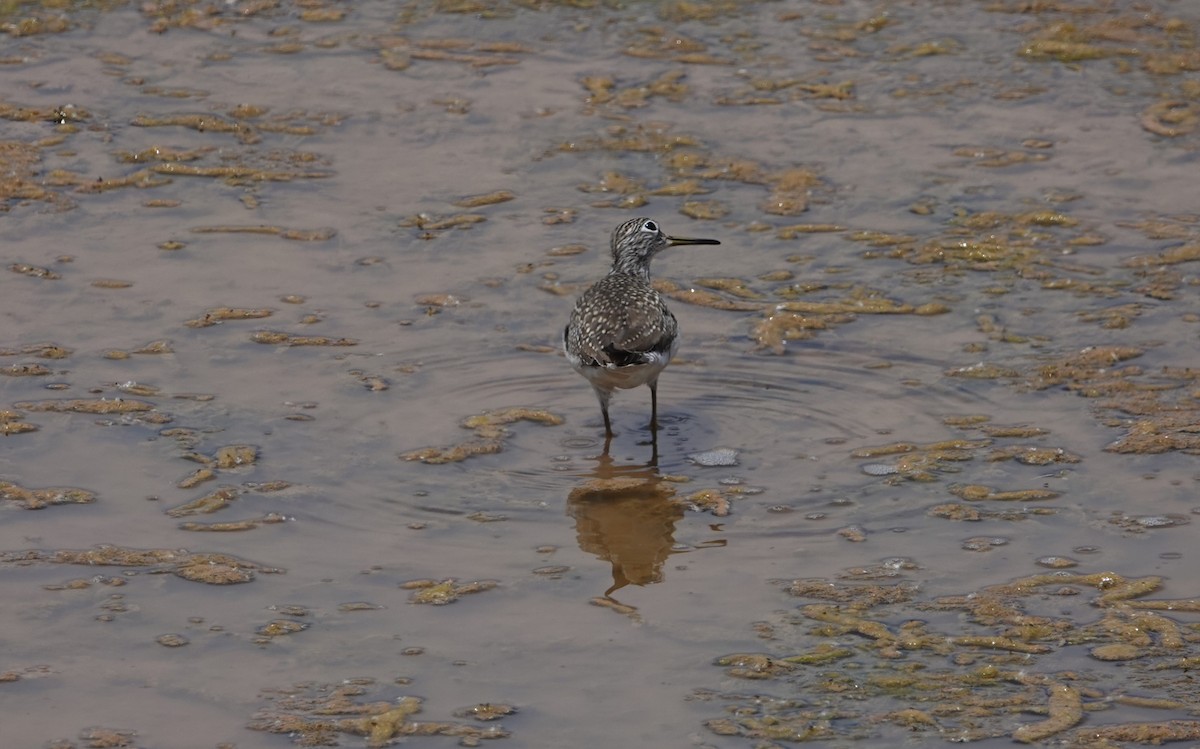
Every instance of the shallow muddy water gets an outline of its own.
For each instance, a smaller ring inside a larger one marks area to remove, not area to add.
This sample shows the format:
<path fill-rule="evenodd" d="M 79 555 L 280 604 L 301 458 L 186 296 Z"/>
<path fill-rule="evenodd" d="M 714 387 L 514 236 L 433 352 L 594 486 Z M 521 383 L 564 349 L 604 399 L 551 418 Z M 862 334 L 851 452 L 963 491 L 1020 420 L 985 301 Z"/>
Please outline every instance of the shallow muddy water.
<path fill-rule="evenodd" d="M 0 10 L 0 199 L 0 514 L 0 729 L 5 747 L 239 747 L 431 745 L 765 747 L 810 740 L 833 746 L 1060 741 L 1096 747 L 1200 739 L 1200 700 L 1189 676 L 1200 658 L 1200 559 L 1195 551 L 1200 417 L 1197 292 L 1200 8 L 1189 2 L 661 2 L 162 2 L 138 5 L 15 4 Z M 722 241 L 663 253 L 653 272 L 680 322 L 684 343 L 660 382 L 656 462 L 646 389 L 618 392 L 611 407 L 617 437 L 606 447 L 596 398 L 557 351 L 574 297 L 606 271 L 611 228 L 636 215 L 654 216 L 667 232 Z"/>

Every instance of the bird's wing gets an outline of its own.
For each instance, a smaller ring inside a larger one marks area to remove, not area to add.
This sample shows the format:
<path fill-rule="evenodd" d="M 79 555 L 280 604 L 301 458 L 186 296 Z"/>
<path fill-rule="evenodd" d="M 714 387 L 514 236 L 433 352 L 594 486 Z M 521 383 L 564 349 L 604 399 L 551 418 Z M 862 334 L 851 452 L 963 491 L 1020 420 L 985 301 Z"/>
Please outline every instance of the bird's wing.
<path fill-rule="evenodd" d="M 677 322 L 656 292 L 649 288 L 631 287 L 610 277 L 599 281 L 581 297 L 564 332 L 564 342 L 568 349 L 585 361 L 592 361 L 601 366 L 627 366 L 646 363 L 653 355 L 669 351 L 677 332 Z"/>

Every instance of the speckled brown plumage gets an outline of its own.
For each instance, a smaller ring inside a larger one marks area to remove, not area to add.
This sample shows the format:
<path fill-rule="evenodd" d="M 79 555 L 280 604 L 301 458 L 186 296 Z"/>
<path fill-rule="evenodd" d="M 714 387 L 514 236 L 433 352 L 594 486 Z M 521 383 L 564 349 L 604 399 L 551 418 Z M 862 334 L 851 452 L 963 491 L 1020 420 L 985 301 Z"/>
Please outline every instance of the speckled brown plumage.
<path fill-rule="evenodd" d="M 651 429 L 657 429 L 656 389 L 658 376 L 670 361 L 677 343 L 678 323 L 660 295 L 650 286 L 649 265 L 655 254 L 670 246 L 692 244 L 720 244 L 715 240 L 671 237 L 663 233 L 656 222 L 646 217 L 624 222 L 614 230 L 611 242 L 613 263 L 609 274 L 587 290 L 577 302 L 563 334 L 564 353 L 574 368 L 592 384 L 600 403 L 607 437 L 613 436 L 607 407 L 614 389 L 649 385 L 652 398 Z"/>
<path fill-rule="evenodd" d="M 677 321 L 658 292 L 651 287 L 648 280 L 624 273 L 612 273 L 594 284 L 578 300 L 566 330 L 565 343 L 568 350 L 580 358 L 585 366 L 618 367 L 647 363 L 647 354 L 669 351 L 678 334 Z"/>

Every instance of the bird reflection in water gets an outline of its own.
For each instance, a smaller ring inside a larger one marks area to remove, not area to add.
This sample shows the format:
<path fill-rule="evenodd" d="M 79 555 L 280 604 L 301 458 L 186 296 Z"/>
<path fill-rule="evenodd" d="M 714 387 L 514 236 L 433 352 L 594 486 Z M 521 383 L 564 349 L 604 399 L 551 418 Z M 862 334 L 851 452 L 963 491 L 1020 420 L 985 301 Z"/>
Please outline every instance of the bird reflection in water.
<path fill-rule="evenodd" d="M 613 584 L 596 603 L 630 614 L 637 610 L 612 599 L 612 593 L 630 584 L 642 586 L 663 581 L 663 564 L 671 554 L 689 550 L 678 548 L 674 538 L 676 523 L 684 516 L 685 506 L 675 496 L 674 485 L 660 477 L 655 460 L 643 465 L 616 466 L 606 450 L 598 459 L 597 467 L 568 495 L 567 514 L 575 519 L 577 541 L 582 550 L 612 564 Z M 724 545 L 724 540 L 703 545 Z"/>

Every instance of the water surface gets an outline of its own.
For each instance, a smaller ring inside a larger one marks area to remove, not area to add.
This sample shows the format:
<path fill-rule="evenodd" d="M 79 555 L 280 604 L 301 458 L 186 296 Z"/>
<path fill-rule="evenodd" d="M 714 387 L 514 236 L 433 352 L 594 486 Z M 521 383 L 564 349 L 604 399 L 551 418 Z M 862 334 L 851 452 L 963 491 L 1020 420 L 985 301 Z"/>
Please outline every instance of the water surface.
<path fill-rule="evenodd" d="M 0 90 L 4 265 L 0 286 L 0 512 L 0 615 L 5 745 L 177 747 L 424 744 L 755 747 L 808 739 L 839 746 L 970 740 L 996 746 L 1048 737 L 1131 743 L 1200 737 L 1187 669 L 1198 655 L 1195 533 L 1198 427 L 1196 331 L 1198 10 L 1189 3 L 844 2 L 688 3 L 275 2 L 17 6 L 5 11 Z M 684 331 L 680 355 L 660 380 L 657 461 L 648 434 L 649 392 L 618 392 L 612 409 L 617 435 L 607 450 L 595 397 L 556 351 L 574 297 L 606 270 L 611 228 L 637 214 L 655 217 L 669 233 L 722 241 L 662 254 L 653 269 Z M 723 448 L 733 466 L 690 457 Z M 1175 719 L 1176 736 L 1145 731 Z"/>

